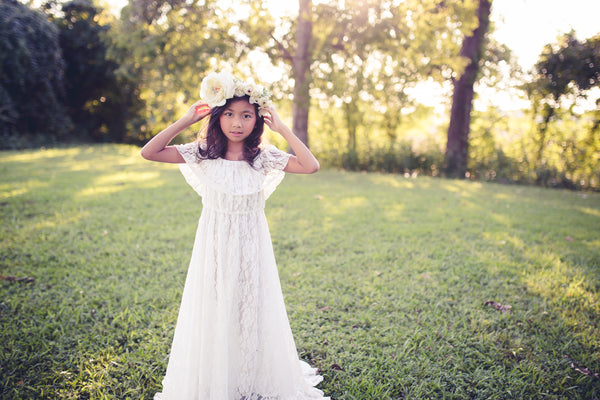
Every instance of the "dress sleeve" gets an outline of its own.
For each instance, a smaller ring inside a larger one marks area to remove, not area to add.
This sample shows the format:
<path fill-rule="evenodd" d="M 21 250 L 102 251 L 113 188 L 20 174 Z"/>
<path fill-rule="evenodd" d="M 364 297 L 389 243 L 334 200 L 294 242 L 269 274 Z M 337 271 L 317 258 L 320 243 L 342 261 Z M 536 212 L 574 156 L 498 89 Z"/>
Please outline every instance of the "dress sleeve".
<path fill-rule="evenodd" d="M 200 155 L 198 144 L 197 142 L 194 142 L 181 145 L 174 145 L 186 163 L 179 164 L 179 168 L 187 183 L 201 196 L 203 196 L 205 191 L 205 177 L 202 168 L 202 159 Z"/>
<path fill-rule="evenodd" d="M 265 175 L 264 190 L 265 199 L 271 195 L 283 179 L 285 174 L 283 170 L 286 167 L 291 155 L 271 145 L 266 145 L 261 150 L 260 156 L 262 164 L 262 170 Z"/>

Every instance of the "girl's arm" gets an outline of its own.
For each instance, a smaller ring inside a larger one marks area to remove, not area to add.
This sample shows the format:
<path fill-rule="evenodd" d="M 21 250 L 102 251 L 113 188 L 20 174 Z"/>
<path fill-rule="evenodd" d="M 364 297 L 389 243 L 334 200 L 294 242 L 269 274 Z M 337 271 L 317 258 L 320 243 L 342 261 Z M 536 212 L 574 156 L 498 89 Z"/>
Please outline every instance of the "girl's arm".
<path fill-rule="evenodd" d="M 283 123 L 275 110 L 271 107 L 264 107 L 271 114 L 264 117 L 264 121 L 272 131 L 277 132 L 283 136 L 288 143 L 295 154 L 290 157 L 287 165 L 284 169 L 285 172 L 294 173 L 300 173 L 311 174 L 317 172 L 320 167 L 319 163 L 312 153 L 300 139 L 290 130 L 288 126 Z"/>
<path fill-rule="evenodd" d="M 196 101 L 184 116 L 152 138 L 141 150 L 141 156 L 147 160 L 170 163 L 184 163 L 185 161 L 174 146 L 168 146 L 171 140 L 188 127 L 201 120 L 205 117 L 210 114 L 211 110 L 203 101 Z"/>

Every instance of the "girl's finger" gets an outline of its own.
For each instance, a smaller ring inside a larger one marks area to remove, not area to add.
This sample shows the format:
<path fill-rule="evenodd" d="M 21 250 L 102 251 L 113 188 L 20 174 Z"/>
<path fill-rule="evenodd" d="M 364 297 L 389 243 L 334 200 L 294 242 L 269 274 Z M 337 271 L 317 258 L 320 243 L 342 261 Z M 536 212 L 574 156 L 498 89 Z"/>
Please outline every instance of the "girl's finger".
<path fill-rule="evenodd" d="M 198 113 L 209 111 L 210 111 L 210 107 L 207 105 L 205 104 L 201 104 L 197 106 L 196 105 L 195 110 Z"/>

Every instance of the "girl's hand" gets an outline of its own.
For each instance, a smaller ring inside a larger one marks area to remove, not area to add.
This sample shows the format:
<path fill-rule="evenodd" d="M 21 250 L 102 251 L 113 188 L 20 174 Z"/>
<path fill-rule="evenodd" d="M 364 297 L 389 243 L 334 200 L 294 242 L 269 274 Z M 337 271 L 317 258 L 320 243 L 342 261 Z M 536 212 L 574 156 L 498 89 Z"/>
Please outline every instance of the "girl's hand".
<path fill-rule="evenodd" d="M 212 110 L 206 103 L 200 100 L 193 104 L 183 118 L 191 125 L 198 122 L 210 114 Z"/>
<path fill-rule="evenodd" d="M 149 160 L 170 163 L 181 163 L 185 162 L 183 158 L 175 147 L 168 145 L 173 138 L 193 124 L 200 121 L 211 113 L 211 109 L 204 101 L 196 101 L 190 108 L 185 115 L 151 139 L 141 150 L 142 157 Z"/>
<path fill-rule="evenodd" d="M 266 125 L 271 129 L 271 130 L 280 134 L 288 143 L 295 154 L 290 157 L 284 171 L 294 173 L 313 173 L 319 170 L 319 163 L 312 153 L 300 139 L 291 131 L 289 127 L 282 122 L 279 116 L 273 107 L 262 108 L 270 114 L 263 116 Z"/>
<path fill-rule="evenodd" d="M 266 107 L 262 108 L 269 113 L 263 117 L 265 123 L 271 130 L 275 132 L 282 133 L 287 127 L 282 121 L 277 113 L 273 107 Z"/>

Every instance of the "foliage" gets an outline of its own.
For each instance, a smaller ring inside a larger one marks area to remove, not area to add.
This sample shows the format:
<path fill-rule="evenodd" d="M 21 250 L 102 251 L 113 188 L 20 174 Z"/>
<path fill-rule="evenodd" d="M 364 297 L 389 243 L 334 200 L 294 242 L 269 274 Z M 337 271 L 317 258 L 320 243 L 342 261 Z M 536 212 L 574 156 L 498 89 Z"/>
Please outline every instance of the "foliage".
<path fill-rule="evenodd" d="M 518 111 L 506 111 L 494 106 L 493 98 L 487 109 L 473 111 L 469 142 L 469 156 L 466 174 L 470 179 L 531 184 L 553 187 L 600 190 L 600 143 L 598 110 L 582 112 L 579 108 L 581 98 L 585 99 L 587 93 L 567 84 L 571 93 L 580 97 L 563 97 L 556 105 L 553 118 L 546 131 L 540 163 L 537 156 L 540 146 L 540 136 L 528 110 Z M 398 136 L 393 147 L 389 147 L 384 129 L 357 129 L 359 139 L 356 151 L 350 152 L 345 156 L 337 143 L 343 142 L 344 136 L 339 134 L 339 123 L 334 122 L 335 110 L 325 108 L 323 114 L 317 115 L 319 122 L 313 125 L 313 131 L 325 131 L 331 136 L 317 141 L 316 150 L 325 164 L 348 169 L 372 171 L 385 166 L 382 170 L 390 172 L 399 170 L 398 165 L 411 165 L 410 160 L 416 158 L 407 152 L 399 152 L 395 165 L 379 158 L 390 160 L 390 148 L 403 148 L 412 142 L 413 153 L 419 156 L 425 153 L 437 154 L 441 141 L 441 134 L 447 122 L 435 123 L 435 114 L 419 108 L 402 115 L 402 119 L 398 124 Z M 493 43 L 485 57 L 492 57 L 512 70 L 519 71 L 511 64 L 510 55 L 503 47 Z M 496 72 L 488 66 L 483 69 L 482 83 L 489 86 L 498 84 Z M 432 143 L 425 150 L 416 145 L 416 140 L 428 135 L 433 128 L 433 135 L 428 140 Z M 379 115 L 370 113 L 365 123 L 368 127 L 380 126 Z M 417 167 L 418 174 L 435 174 L 440 164 L 435 163 L 436 168 L 430 171 L 426 168 Z M 588 47 L 595 43 L 593 39 L 588 39 Z M 509 90 L 504 82 L 500 89 Z M 589 77 L 588 85 L 596 81 Z M 518 79 L 527 80 L 526 75 Z"/>
<path fill-rule="evenodd" d="M 301 357 L 322 370 L 325 380 L 320 386 L 333 399 L 596 399 L 600 396 L 598 384 L 600 337 L 598 330 L 600 274 L 600 194 L 420 177 L 416 179 L 389 174 L 324 171 L 312 176 L 288 175 L 269 201 L 266 210 L 292 328 Z M 3 349 L 0 353 L 0 397 L 8 399 L 149 399 L 158 390 L 165 368 L 200 208 L 200 199 L 186 184 L 175 166 L 143 162 L 136 146 L 96 145 L 29 151 L 0 153 L 0 239 L 0 321 Z"/>
<path fill-rule="evenodd" d="M 472 24 L 468 17 L 472 2 L 460 3 L 450 3 L 433 1 L 385 2 L 374 0 L 366 1 L 345 2 L 342 8 L 338 2 L 323 3 L 317 7 L 315 13 L 320 16 L 316 31 L 313 91 L 319 107 L 325 109 L 338 108 L 341 112 L 341 119 L 335 122 L 339 130 L 342 126 L 347 133 L 346 138 L 341 140 L 348 153 L 357 153 L 358 133 L 366 128 L 384 133 L 382 146 L 394 147 L 399 136 L 399 130 L 404 115 L 415 107 L 415 99 L 408 95 L 408 89 L 415 87 L 421 78 L 432 77 L 441 80 L 464 67 L 464 62 L 458 55 L 460 34 Z M 374 119 L 370 116 L 373 112 L 381 114 L 381 118 Z"/>
<path fill-rule="evenodd" d="M 585 96 L 586 91 L 600 84 L 600 66 L 598 62 L 600 58 L 600 37 L 594 37 L 580 42 L 572 31 L 559 38 L 558 43 L 547 45 L 542 53 L 538 62 L 535 67 L 539 77 L 533 88 L 549 102 L 557 103 L 561 97 L 571 94 L 578 96 Z"/>
<path fill-rule="evenodd" d="M 386 132 L 376 128 L 380 123 L 384 123 L 384 114 L 370 112 L 365 115 L 365 125 L 357 128 L 357 140 L 356 151 L 349 151 L 344 145 L 346 136 L 346 132 L 338 126 L 338 119 L 343 111 L 335 108 L 314 108 L 310 130 L 314 133 L 312 137 L 311 148 L 323 166 L 352 171 L 367 171 L 437 176 L 440 172 L 443 159 L 443 134 L 447 121 L 438 115 L 429 107 L 419 105 L 404 115 L 397 128 L 397 133 L 392 142 Z"/>
<path fill-rule="evenodd" d="M 336 146 L 350 153 L 366 151 L 358 148 L 361 132 L 367 129 L 373 132 L 380 131 L 385 134 L 383 146 L 391 147 L 399 136 L 400 122 L 407 111 L 416 106 L 414 97 L 408 95 L 408 89 L 414 88 L 421 78 L 428 77 L 443 80 L 464 68 L 464 61 L 457 55 L 462 32 L 471 26 L 473 2 L 397 1 L 367 0 L 369 1 L 316 2 L 312 10 L 313 19 L 311 51 L 313 58 L 311 62 L 311 113 L 334 114 L 337 132 L 344 132 Z M 295 40 L 299 30 L 293 17 L 284 17 L 270 30 L 264 29 L 270 38 L 262 47 L 278 67 L 283 59 L 288 62 L 287 71 L 294 71 L 292 64 L 297 58 Z M 253 17 L 269 15 L 263 7 L 255 7 Z M 323 140 L 313 130 L 310 142 L 312 146 Z M 289 90 L 289 81 L 283 80 L 280 86 Z M 262 27 L 273 23 L 273 19 L 267 18 Z M 384 118 L 371 117 L 374 113 L 383 114 Z"/>
<path fill-rule="evenodd" d="M 199 98 L 200 83 L 207 71 L 216 70 L 225 65 L 228 61 L 240 56 L 234 36 L 230 33 L 233 23 L 230 15 L 233 11 L 219 8 L 217 1 L 164 1 L 159 8 L 154 2 L 132 1 L 122 10 L 119 27 L 111 32 L 114 43 L 110 53 L 110 58 L 121 60 L 120 74 L 139 82 L 141 90 L 140 96 L 145 105 L 144 114 L 147 123 L 136 133 L 138 140 L 144 141 L 163 129 L 184 113 L 192 102 Z M 149 13 L 155 17 L 149 19 L 142 16 Z M 148 11 L 145 7 L 156 9 Z M 155 15 L 156 10 L 160 10 L 159 14 Z"/>
<path fill-rule="evenodd" d="M 575 108 L 579 99 L 586 98 L 590 88 L 600 88 L 600 35 L 584 41 L 578 41 L 573 31 L 559 38 L 558 43 L 547 45 L 535 67 L 537 75 L 533 81 L 525 85 L 525 89 L 533 105 L 533 116 L 539 118 L 532 157 L 536 167 L 540 171 L 538 181 L 544 181 L 544 171 L 549 168 L 547 157 L 548 152 L 547 145 L 560 139 L 551 135 L 552 131 L 551 126 L 554 121 L 560 121 L 562 116 L 576 118 Z M 591 152 L 596 154 L 600 153 L 600 148 L 592 146 L 597 142 L 595 129 L 598 125 L 597 117 L 592 126 L 587 143 L 592 145 Z M 587 151 L 579 146 L 577 151 Z M 570 111 L 565 114 L 564 109 Z"/>
<path fill-rule="evenodd" d="M 96 8 L 89 0 L 76 0 L 62 4 L 59 16 L 51 16 L 59 31 L 59 39 L 65 64 L 66 89 L 68 94 L 65 98 L 64 102 L 69 114 L 75 125 L 75 131 L 78 138 L 88 137 L 95 141 L 125 142 L 131 141 L 130 134 L 138 128 L 135 123 L 142 105 L 139 100 L 137 84 L 130 78 L 117 74 L 118 63 L 107 58 L 107 50 L 109 39 L 107 35 L 111 25 L 99 23 L 100 9 Z"/>
<path fill-rule="evenodd" d="M 2 2 L 0 57 L 5 73 L 0 78 L 0 126 L 3 147 L 49 144 L 72 139 L 142 143 L 179 117 L 198 96 L 200 81 L 208 72 L 225 68 L 238 75 L 272 83 L 277 105 L 286 121 L 292 119 L 294 81 L 289 61 L 295 59 L 297 15 L 272 16 L 265 1 L 244 0 L 231 6 L 214 0 L 131 0 L 117 20 L 86 0 L 71 1 L 47 0 L 42 4 L 51 25 L 39 14 L 12 0 Z M 314 2 L 312 9 L 313 38 L 311 42 L 310 145 L 324 165 L 351 170 L 379 171 L 438 175 L 440 168 L 440 154 L 446 142 L 447 112 L 420 105 L 414 95 L 422 84 L 439 84 L 439 93 L 433 94 L 449 106 L 448 83 L 460 76 L 467 62 L 458 54 L 463 38 L 477 26 L 477 0 L 454 2 L 434 0 L 351 0 Z M 600 108 L 584 112 L 579 108 L 598 81 L 598 38 L 579 41 L 571 33 L 545 49 L 534 77 L 522 77 L 534 111 L 510 114 L 493 107 L 473 112 L 469 143 L 470 153 L 467 166 L 469 178 L 540 184 L 539 185 L 600 190 Z M 479 65 L 479 87 L 498 85 L 499 90 L 511 90 L 510 83 L 500 82 L 500 69 L 518 70 L 505 47 L 489 39 Z M 268 54 L 276 71 L 262 70 Z M 279 137 L 269 135 L 268 139 L 284 147 Z"/>
<path fill-rule="evenodd" d="M 590 135 L 594 119 L 594 112 L 586 112 L 580 120 L 571 118 L 568 110 L 556 110 L 559 122 L 549 127 L 548 134 L 552 139 L 545 145 L 543 166 L 537 163 L 535 156 L 538 143 L 535 129 L 532 130 L 529 116 L 523 112 L 515 112 L 509 113 L 492 107 L 484 111 L 474 112 L 470 145 L 470 155 L 467 175 L 472 179 L 505 182 L 514 182 L 552 187 L 600 190 L 600 160 L 598 152 L 600 138 Z"/>
<path fill-rule="evenodd" d="M 65 67 L 59 44 L 57 29 L 39 12 L 31 9 L 15 0 L 0 1 L 0 65 L 3 72 L 0 77 L 0 148 L 18 147 L 25 145 L 63 140 L 70 131 L 71 123 L 65 112 L 62 101 L 65 95 L 64 71 Z"/>
<path fill-rule="evenodd" d="M 138 130 L 140 123 L 140 103 L 137 84 L 133 79 L 115 74 L 119 63 L 107 59 L 107 35 L 110 25 L 100 23 L 100 9 L 94 7 L 89 0 L 62 2 L 52 0 L 44 3 L 38 12 L 22 4 L 11 1 L 1 3 L 2 11 L 0 39 L 4 48 L 0 55 L 0 63 L 4 70 L 1 86 L 2 110 L 0 117 L 2 148 L 40 146 L 69 140 L 80 141 L 107 141 L 130 142 L 129 132 Z"/>

